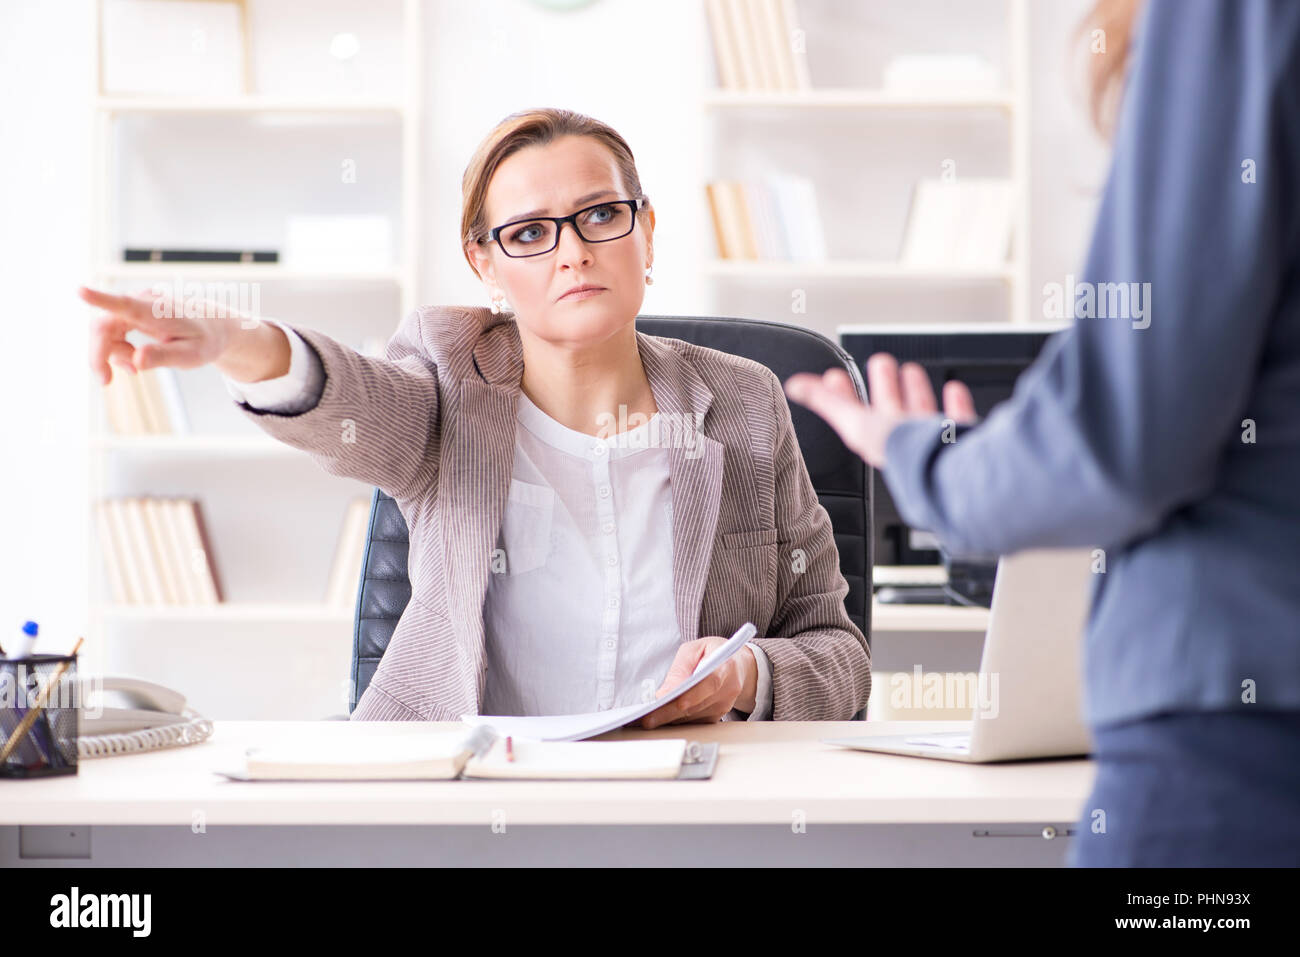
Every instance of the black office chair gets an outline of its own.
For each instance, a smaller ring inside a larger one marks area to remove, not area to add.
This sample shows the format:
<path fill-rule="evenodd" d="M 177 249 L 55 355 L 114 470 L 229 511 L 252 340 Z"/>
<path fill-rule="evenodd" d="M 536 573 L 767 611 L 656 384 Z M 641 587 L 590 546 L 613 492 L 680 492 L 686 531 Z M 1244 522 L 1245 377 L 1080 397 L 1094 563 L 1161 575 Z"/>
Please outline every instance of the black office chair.
<path fill-rule="evenodd" d="M 872 477 L 868 466 L 848 448 L 821 418 L 798 404 L 791 404 L 793 425 L 815 491 L 829 515 L 840 557 L 840 567 L 849 587 L 846 603 L 848 615 L 870 641 L 873 548 L 872 521 Z M 408 528 L 394 500 L 376 488 L 373 495 L 356 609 L 349 714 L 367 688 L 410 596 L 411 588 L 407 572 Z M 834 342 L 810 330 L 778 322 L 732 318 L 641 316 L 636 319 L 637 330 L 651 335 L 675 338 L 758 361 L 772 370 L 783 381 L 798 371 L 819 373 L 838 365 L 846 369 L 860 398 L 866 399 L 865 388 L 856 362 Z M 865 708 L 854 717 L 865 719 Z"/>

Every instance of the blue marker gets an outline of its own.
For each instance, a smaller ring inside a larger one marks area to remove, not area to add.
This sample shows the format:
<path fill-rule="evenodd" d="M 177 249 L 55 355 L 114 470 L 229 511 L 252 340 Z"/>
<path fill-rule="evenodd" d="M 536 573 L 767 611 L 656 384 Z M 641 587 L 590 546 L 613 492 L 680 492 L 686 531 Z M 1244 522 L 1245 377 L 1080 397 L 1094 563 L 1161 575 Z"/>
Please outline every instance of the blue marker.
<path fill-rule="evenodd" d="M 38 720 L 31 728 L 24 741 L 20 742 L 16 753 L 24 753 L 30 760 L 24 760 L 27 765 L 49 763 L 49 753 L 47 747 L 42 745 L 41 737 L 47 737 L 42 726 L 42 722 Z M 33 654 L 39 631 L 38 623 L 29 620 L 24 623 L 15 654 L 10 656 L 10 660 L 29 658 Z M 15 716 L 14 729 L 28 711 L 24 703 L 28 700 L 29 687 L 35 677 L 34 672 L 29 672 L 21 687 L 16 685 Z M 6 734 L 12 733 L 13 728 L 5 728 Z M 15 666 L 14 673 L 16 683 L 18 671 Z"/>
<path fill-rule="evenodd" d="M 29 658 L 34 651 L 39 629 L 38 623 L 28 620 L 22 627 L 22 636 L 19 641 L 16 652 L 11 658 Z"/>

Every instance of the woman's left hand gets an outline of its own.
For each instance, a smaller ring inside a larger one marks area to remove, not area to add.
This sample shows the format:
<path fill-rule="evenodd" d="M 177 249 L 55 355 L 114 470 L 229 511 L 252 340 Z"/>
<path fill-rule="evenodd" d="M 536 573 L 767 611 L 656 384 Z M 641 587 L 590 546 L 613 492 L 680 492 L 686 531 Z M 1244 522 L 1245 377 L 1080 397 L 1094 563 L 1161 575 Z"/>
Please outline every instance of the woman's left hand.
<path fill-rule="evenodd" d="M 807 372 L 795 374 L 785 381 L 785 392 L 789 398 L 806 406 L 827 421 L 848 447 L 877 469 L 885 466 L 885 443 L 892 429 L 905 419 L 930 416 L 937 413 L 936 399 L 927 374 L 919 364 L 910 361 L 900 368 L 895 358 L 887 353 L 876 353 L 867 362 L 868 392 L 873 401 L 865 404 L 858 399 L 848 374 L 841 368 L 828 370 L 822 377 Z M 973 422 L 977 416 L 971 392 L 962 382 L 950 381 L 943 386 L 944 413 L 958 423 Z"/>
<path fill-rule="evenodd" d="M 666 724 L 704 722 L 717 722 L 735 707 L 748 713 L 754 708 L 757 685 L 757 664 L 752 649 L 744 647 L 687 692 L 633 723 L 647 729 Z M 679 648 L 670 670 L 656 694 L 660 697 L 690 677 L 701 660 L 715 649 L 726 643 L 726 637 L 710 636 L 683 643 Z"/>

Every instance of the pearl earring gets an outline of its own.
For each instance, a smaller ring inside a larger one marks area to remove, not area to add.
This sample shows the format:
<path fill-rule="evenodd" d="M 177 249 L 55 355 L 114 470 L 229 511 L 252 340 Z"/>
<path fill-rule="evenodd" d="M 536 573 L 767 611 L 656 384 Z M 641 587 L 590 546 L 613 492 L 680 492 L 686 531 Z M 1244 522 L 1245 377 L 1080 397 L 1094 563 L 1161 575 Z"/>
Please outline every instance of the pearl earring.
<path fill-rule="evenodd" d="M 504 299 L 503 297 L 499 295 L 499 290 L 494 290 L 494 294 L 491 301 L 491 314 L 498 315 L 503 311 Z"/>
<path fill-rule="evenodd" d="M 645 281 L 647 285 L 652 285 L 654 281 L 651 274 L 653 269 L 652 265 L 647 268 L 645 276 Z"/>

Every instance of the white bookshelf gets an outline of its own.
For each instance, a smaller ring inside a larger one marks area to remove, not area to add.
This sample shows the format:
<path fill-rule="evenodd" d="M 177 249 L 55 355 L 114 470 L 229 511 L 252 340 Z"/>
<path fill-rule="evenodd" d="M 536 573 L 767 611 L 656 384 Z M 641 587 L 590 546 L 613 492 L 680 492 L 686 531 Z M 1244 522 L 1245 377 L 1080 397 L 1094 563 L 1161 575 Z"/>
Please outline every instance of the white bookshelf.
<path fill-rule="evenodd" d="M 967 93 L 962 91 L 903 93 L 867 86 L 817 86 L 818 62 L 810 63 L 813 88 L 789 91 L 705 89 L 700 96 L 705 130 L 724 122 L 742 132 L 777 127 L 786 138 L 799 139 L 812 124 L 884 116 L 913 122 L 911 129 L 953 123 L 963 131 L 975 123 L 1004 123 L 1007 178 L 1012 184 L 1014 212 L 1010 253 L 1005 262 L 993 268 L 933 268 L 880 259 L 831 259 L 815 261 L 709 258 L 701 271 L 713 290 L 718 314 L 747 314 L 742 306 L 729 307 L 732 292 L 772 281 L 813 290 L 833 291 L 854 284 L 874 290 L 881 287 L 902 300 L 936 290 L 991 289 L 1005 293 L 1006 310 L 981 316 L 980 322 L 996 328 L 1032 328 L 1029 227 L 1030 219 L 1030 52 L 1028 0 L 1003 0 L 1003 88 L 990 92 Z M 981 639 L 987 628 L 989 609 L 932 605 L 874 604 L 872 614 L 872 632 L 909 634 L 967 634 Z M 828 24 L 813 21 L 814 16 L 838 13 L 838 8 L 792 0 L 799 26 L 810 37 Z M 724 168 L 717 168 L 712 156 L 705 166 L 709 179 L 741 178 Z M 846 184 L 821 182 L 811 173 L 819 199 Z M 898 316 L 890 313 L 876 323 L 860 323 L 867 328 L 897 323 Z M 712 25 L 705 21 L 706 52 L 713 57 Z M 841 212 L 834 204 L 821 203 L 823 218 Z M 800 324 L 800 315 L 772 315 L 780 320 Z M 837 338 L 832 328 L 813 328 L 831 338 Z M 972 328 L 964 317 L 955 327 Z M 879 8 L 884 16 L 891 12 L 883 3 Z M 711 235 L 706 248 L 715 248 Z"/>
<path fill-rule="evenodd" d="M 403 54 L 401 86 L 388 95 L 286 95 L 258 92 L 215 96 L 123 95 L 106 93 L 103 86 L 103 0 L 93 0 L 94 63 L 89 101 L 93 126 L 89 164 L 92 181 L 92 217 L 89 271 L 90 284 L 111 288 L 168 280 L 257 282 L 292 291 L 294 284 L 380 297 L 386 315 L 396 299 L 400 312 L 392 315 L 392 329 L 419 301 L 421 170 L 420 156 L 424 66 L 421 0 L 398 0 L 390 6 L 398 19 L 391 24 Z M 141 118 L 189 124 L 236 120 L 274 123 L 282 135 L 325 127 L 365 134 L 377 125 L 395 131 L 401 181 L 394 232 L 396 260 L 390 267 L 352 270 L 302 269 L 280 263 L 174 263 L 121 261 L 118 224 L 119 151 L 113 147 L 120 122 Z M 347 482 L 313 467 L 308 455 L 261 434 L 234 433 L 240 417 L 224 388 L 212 401 L 229 403 L 232 433 L 201 432 L 173 435 L 124 436 L 105 433 L 101 388 L 93 388 L 88 416 L 92 503 L 105 497 L 157 494 L 160 488 L 204 503 L 211 485 L 237 483 L 247 468 L 275 469 L 280 479 L 258 485 L 250 494 L 281 498 L 275 505 L 289 513 L 297 505 L 295 487 L 310 482 L 313 489 Z M 229 580 L 216 565 L 228 591 L 225 602 L 208 606 L 114 604 L 102 571 L 102 550 L 93 521 L 89 533 L 89 631 L 83 672 L 103 672 L 109 642 L 146 641 L 156 625 L 200 629 L 206 626 L 271 626 L 267 632 L 240 632 L 274 637 L 280 629 L 309 629 L 310 635 L 336 649 L 350 640 L 353 612 L 298 594 L 286 594 L 283 601 L 247 600 L 229 593 Z M 233 669 L 215 680 L 233 685 L 247 683 L 243 644 L 229 661 L 202 662 L 202 667 Z M 327 526 L 333 536 L 342 528 L 345 509 L 333 514 L 298 515 L 295 520 Z M 240 528 L 240 518 L 204 509 L 204 521 L 215 538 L 224 521 Z M 337 701 L 336 686 L 345 673 L 321 677 L 317 696 Z M 111 473 L 125 461 L 131 468 L 120 475 L 145 476 L 137 487 L 124 487 Z M 296 661 L 276 662 L 273 646 L 264 650 L 275 667 L 302 674 Z M 267 580 L 278 576 L 272 560 L 263 558 Z M 241 541 L 241 553 L 255 555 L 257 545 Z M 183 646 L 186 631 L 167 634 Z M 182 672 L 200 663 L 176 660 Z M 321 713 L 336 713 L 343 709 L 330 704 Z M 317 593 L 324 594 L 327 580 L 322 575 Z M 301 557 L 320 564 L 320 553 Z M 308 19 L 314 12 L 306 6 L 299 15 Z M 373 12 L 359 5 L 358 16 Z M 286 648 L 294 643 L 286 631 Z"/>
<path fill-rule="evenodd" d="M 866 87 L 829 87 L 785 92 L 707 89 L 701 95 L 705 126 L 718 117 L 741 123 L 769 124 L 778 119 L 790 137 L 798 137 L 802 124 L 831 112 L 882 111 L 899 114 L 984 114 L 1007 121 L 1008 178 L 1013 187 L 1014 219 L 1011 253 L 1003 267 L 985 270 L 916 268 L 890 261 L 850 261 L 712 260 L 703 267 L 706 280 L 715 284 L 721 311 L 726 312 L 726 285 L 737 281 L 771 279 L 818 282 L 846 279 L 866 282 L 913 283 L 919 287 L 968 283 L 1005 284 L 1008 307 L 1002 320 L 1015 323 L 1030 322 L 1029 174 L 1030 54 L 1028 0 L 1005 0 L 1006 89 L 992 93 L 902 93 Z M 795 0 L 800 29 L 810 33 L 809 12 Z M 706 48 L 712 57 L 712 28 L 706 23 Z M 709 178 L 731 179 L 726 170 L 712 169 Z M 834 184 L 816 183 L 819 196 L 825 195 Z"/>

